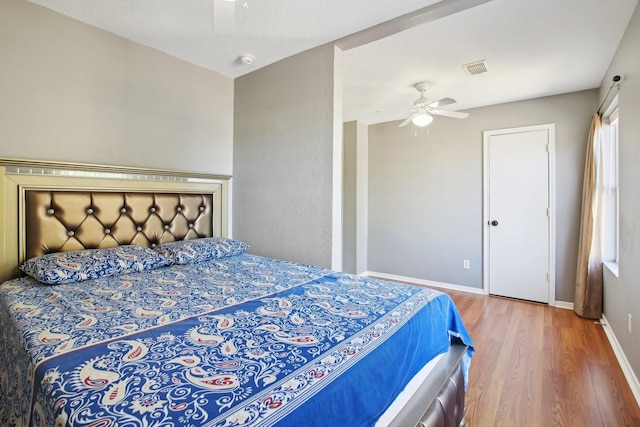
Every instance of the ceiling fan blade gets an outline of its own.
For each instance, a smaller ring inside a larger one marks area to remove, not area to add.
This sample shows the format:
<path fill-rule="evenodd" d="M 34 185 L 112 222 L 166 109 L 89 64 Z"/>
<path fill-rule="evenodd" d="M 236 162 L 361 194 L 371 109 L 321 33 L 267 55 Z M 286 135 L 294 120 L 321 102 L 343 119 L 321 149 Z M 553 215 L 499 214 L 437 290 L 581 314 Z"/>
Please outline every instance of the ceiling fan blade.
<path fill-rule="evenodd" d="M 418 113 L 415 113 L 410 116 L 403 122 L 397 127 L 403 127 L 409 124 L 414 117 L 418 115 Z"/>
<path fill-rule="evenodd" d="M 435 108 L 436 107 L 440 107 L 452 104 L 457 102 L 455 99 L 451 98 L 442 98 L 442 99 L 429 103 L 428 106 L 431 107 Z"/>
<path fill-rule="evenodd" d="M 441 110 L 435 109 L 431 109 L 428 111 L 432 114 L 437 115 L 454 118 L 461 119 L 467 118 L 469 115 L 468 113 L 453 111 Z"/>

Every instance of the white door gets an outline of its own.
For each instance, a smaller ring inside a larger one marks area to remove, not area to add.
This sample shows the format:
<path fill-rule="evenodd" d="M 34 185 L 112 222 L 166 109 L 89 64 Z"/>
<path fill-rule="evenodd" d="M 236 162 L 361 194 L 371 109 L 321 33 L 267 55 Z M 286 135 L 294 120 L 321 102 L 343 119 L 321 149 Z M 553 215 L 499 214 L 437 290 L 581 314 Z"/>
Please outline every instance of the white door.
<path fill-rule="evenodd" d="M 533 301 L 555 304 L 555 285 L 551 288 L 552 281 L 551 260 L 552 247 L 551 194 L 553 172 L 550 155 L 553 151 L 553 125 L 485 132 L 485 279 L 485 288 L 491 294 Z"/>

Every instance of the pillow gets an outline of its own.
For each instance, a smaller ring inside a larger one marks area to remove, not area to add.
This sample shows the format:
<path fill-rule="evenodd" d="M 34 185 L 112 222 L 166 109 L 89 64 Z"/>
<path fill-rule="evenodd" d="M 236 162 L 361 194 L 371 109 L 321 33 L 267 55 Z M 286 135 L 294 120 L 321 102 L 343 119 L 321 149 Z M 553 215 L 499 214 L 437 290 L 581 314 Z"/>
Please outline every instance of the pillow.
<path fill-rule="evenodd" d="M 165 257 L 169 259 L 175 264 L 184 264 L 201 262 L 216 258 L 222 258 L 241 254 L 251 247 L 241 241 L 218 237 L 212 237 L 172 242 L 159 245 L 154 249 Z"/>
<path fill-rule="evenodd" d="M 117 247 L 54 253 L 32 258 L 23 263 L 19 268 L 26 274 L 46 284 L 58 284 L 78 282 L 91 279 L 149 270 L 170 264 L 169 260 L 153 250 L 137 245 L 125 245 Z"/>

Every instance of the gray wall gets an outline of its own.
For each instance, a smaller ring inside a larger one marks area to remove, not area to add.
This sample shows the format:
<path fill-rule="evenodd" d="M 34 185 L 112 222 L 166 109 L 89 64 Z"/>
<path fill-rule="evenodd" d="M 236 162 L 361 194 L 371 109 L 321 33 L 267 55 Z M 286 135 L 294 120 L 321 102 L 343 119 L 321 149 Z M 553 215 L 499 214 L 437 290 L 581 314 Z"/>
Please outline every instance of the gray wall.
<path fill-rule="evenodd" d="M 367 248 L 368 178 L 368 125 L 358 121 L 344 123 L 343 166 L 343 248 L 343 265 L 342 272 L 354 274 L 367 272 Z"/>
<path fill-rule="evenodd" d="M 597 89 L 469 110 L 469 118 L 462 120 L 437 117 L 429 127 L 420 129 L 411 125 L 398 129 L 398 121 L 369 126 L 369 217 L 368 270 L 373 271 L 482 289 L 482 131 L 551 123 L 556 125 L 556 229 L 557 234 L 556 257 L 556 300 L 573 301 L 582 180 L 585 148 L 591 117 L 597 106 Z M 470 259 L 470 270 L 462 270 L 462 259 Z"/>
<path fill-rule="evenodd" d="M 343 271 L 347 273 L 356 273 L 357 233 L 357 148 L 358 124 L 355 120 L 344 124 L 343 169 L 343 265 Z"/>
<path fill-rule="evenodd" d="M 2 0 L 0 4 L 0 157 L 8 157 L 173 169 L 222 174 L 232 174 L 233 117 L 233 80 L 116 36 L 23 0 Z"/>
<path fill-rule="evenodd" d="M 614 75 L 624 76 L 619 93 L 619 168 L 619 219 L 620 229 L 619 252 L 619 277 L 614 276 L 605 267 L 604 296 L 604 313 L 637 378 L 640 377 L 640 189 L 640 56 L 639 52 L 640 40 L 640 7 L 637 6 L 618 49 L 606 74 L 600 89 L 600 103 L 604 98 Z M 632 315 L 632 334 L 627 331 L 628 313 Z M 611 102 L 615 91 L 606 101 Z"/>
<path fill-rule="evenodd" d="M 330 267 L 332 263 L 333 150 L 334 138 L 334 47 L 322 46 L 281 61 L 241 77 L 235 80 L 233 216 L 234 237 L 249 243 L 253 253 L 281 259 Z"/>

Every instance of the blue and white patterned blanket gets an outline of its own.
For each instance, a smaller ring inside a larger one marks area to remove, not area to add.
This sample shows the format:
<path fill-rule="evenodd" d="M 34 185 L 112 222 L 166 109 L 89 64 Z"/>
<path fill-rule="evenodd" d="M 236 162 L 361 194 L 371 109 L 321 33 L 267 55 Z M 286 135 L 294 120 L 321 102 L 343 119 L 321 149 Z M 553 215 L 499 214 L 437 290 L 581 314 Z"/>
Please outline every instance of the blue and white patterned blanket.
<path fill-rule="evenodd" d="M 302 426 L 371 426 L 426 361 L 447 350 L 453 335 L 472 345 L 451 298 L 437 291 L 334 273 L 323 269 L 244 254 L 198 264 L 164 267 L 152 271 L 53 286 L 42 285 L 30 278 L 17 279 L 0 285 L 0 393 L 0 425 L 123 426 Z"/>

